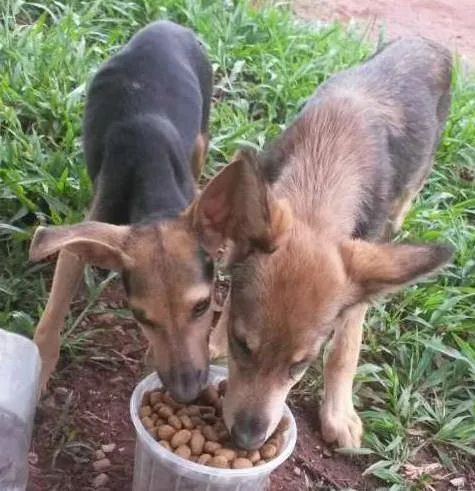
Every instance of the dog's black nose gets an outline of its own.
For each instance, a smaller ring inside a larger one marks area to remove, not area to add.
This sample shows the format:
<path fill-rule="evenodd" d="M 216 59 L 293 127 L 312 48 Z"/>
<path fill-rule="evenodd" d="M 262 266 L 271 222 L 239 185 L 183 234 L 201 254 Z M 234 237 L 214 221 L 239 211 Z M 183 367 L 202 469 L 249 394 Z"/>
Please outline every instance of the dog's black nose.
<path fill-rule="evenodd" d="M 206 384 L 207 376 L 207 370 L 196 369 L 189 367 L 176 370 L 172 370 L 168 379 L 167 387 L 173 399 L 180 403 L 188 403 L 196 399 Z"/>
<path fill-rule="evenodd" d="M 231 437 L 234 443 L 239 447 L 246 450 L 252 450 L 260 447 L 265 441 L 268 425 L 268 421 L 261 417 L 252 415 L 251 413 L 246 410 L 240 412 L 236 415 L 234 424 L 231 429 Z"/>

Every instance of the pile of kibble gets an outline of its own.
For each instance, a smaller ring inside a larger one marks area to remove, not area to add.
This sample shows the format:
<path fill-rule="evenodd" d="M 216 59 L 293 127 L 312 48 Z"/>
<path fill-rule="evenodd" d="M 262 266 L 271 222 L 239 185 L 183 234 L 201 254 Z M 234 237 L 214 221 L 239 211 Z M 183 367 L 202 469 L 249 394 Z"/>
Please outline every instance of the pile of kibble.
<path fill-rule="evenodd" d="M 190 405 L 179 404 L 171 398 L 169 394 L 160 389 L 145 393 L 140 410 L 140 417 L 143 425 L 158 443 L 168 450 L 183 458 L 199 464 L 220 468 L 244 469 L 263 464 L 273 459 L 280 453 L 284 438 L 284 432 L 289 428 L 289 419 L 284 417 L 271 437 L 260 449 L 249 451 L 233 448 L 231 441 L 222 416 L 222 399 L 226 390 L 226 380 L 222 380 L 217 386 L 210 385 L 205 389 L 194 403 Z"/>

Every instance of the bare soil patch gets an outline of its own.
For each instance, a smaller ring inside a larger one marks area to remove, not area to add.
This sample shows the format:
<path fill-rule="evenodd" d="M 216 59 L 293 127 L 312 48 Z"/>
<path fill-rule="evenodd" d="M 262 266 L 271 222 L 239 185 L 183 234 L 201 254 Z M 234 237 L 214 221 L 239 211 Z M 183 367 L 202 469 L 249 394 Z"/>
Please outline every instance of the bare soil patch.
<path fill-rule="evenodd" d="M 471 0 L 402 0 L 398 1 L 388 0 L 293 0 L 292 4 L 294 11 L 299 17 L 307 19 L 315 19 L 327 21 L 336 20 L 347 22 L 353 19 L 369 24 L 369 35 L 376 39 L 383 24 L 387 39 L 403 36 L 420 35 L 434 40 L 467 57 L 471 62 L 475 62 L 475 36 L 473 35 L 475 27 L 475 2 Z"/>

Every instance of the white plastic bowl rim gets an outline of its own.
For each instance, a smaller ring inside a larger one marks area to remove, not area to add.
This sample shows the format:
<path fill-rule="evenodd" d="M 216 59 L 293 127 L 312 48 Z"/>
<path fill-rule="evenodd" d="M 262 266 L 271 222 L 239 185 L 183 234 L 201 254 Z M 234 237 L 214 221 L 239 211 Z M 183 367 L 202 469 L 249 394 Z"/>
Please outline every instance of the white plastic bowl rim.
<path fill-rule="evenodd" d="M 257 477 L 261 475 L 269 474 L 283 463 L 290 456 L 294 449 L 296 443 L 297 433 L 296 422 L 287 404 L 284 407 L 284 414 L 290 419 L 290 425 L 286 432 L 286 438 L 285 445 L 280 454 L 269 462 L 255 467 L 242 469 L 225 469 L 209 467 L 201 464 L 194 463 L 175 454 L 161 446 L 149 433 L 143 426 L 139 416 L 139 410 L 141 403 L 141 399 L 146 391 L 155 390 L 161 387 L 162 383 L 156 373 L 152 373 L 143 379 L 135 388 L 130 401 L 130 411 L 132 420 L 138 437 L 149 449 L 153 453 L 162 460 L 170 462 L 209 477 Z M 214 384 L 227 377 L 227 369 L 220 366 L 210 365 L 210 379 Z"/>

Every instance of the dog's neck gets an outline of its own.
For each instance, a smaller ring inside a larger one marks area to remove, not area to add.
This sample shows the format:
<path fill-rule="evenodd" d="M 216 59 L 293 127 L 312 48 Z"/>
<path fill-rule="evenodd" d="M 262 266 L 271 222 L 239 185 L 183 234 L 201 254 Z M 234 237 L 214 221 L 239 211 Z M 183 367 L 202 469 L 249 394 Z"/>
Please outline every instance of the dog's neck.
<path fill-rule="evenodd" d="M 152 222 L 150 221 L 173 219 L 180 215 L 189 204 L 194 196 L 194 186 L 190 186 L 189 182 L 178 182 L 171 165 L 167 161 L 166 172 L 160 173 L 160 180 L 149 170 L 143 173 L 139 178 L 139 183 L 135 188 L 129 204 L 129 214 L 131 223 Z M 165 170 L 164 160 L 168 160 L 162 156 L 161 159 L 162 172 Z"/>
<path fill-rule="evenodd" d="M 183 148 L 179 139 L 171 140 L 164 138 L 153 142 L 150 149 L 144 150 L 145 162 L 134 170 L 133 187 L 129 207 L 129 217 L 131 223 L 136 223 L 175 218 L 189 205 L 196 193 L 196 188 L 190 167 L 189 160 Z"/>
<path fill-rule="evenodd" d="M 357 111 L 351 101 L 344 99 L 309 105 L 290 128 L 292 143 L 279 177 L 274 184 L 275 196 L 286 198 L 289 202 L 295 218 L 318 232 L 322 232 L 334 236 L 351 237 L 358 225 L 359 216 L 371 194 L 374 181 L 374 161 L 379 158 L 379 147 L 361 113 Z"/>

